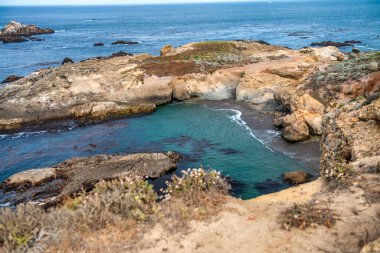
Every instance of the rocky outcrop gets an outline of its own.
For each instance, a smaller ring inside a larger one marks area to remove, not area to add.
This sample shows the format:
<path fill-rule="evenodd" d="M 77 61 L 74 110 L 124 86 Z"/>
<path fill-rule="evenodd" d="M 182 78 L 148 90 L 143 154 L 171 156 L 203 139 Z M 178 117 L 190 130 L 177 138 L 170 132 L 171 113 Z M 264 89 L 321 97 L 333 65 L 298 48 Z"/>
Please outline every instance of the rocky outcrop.
<path fill-rule="evenodd" d="M 94 43 L 93 47 L 94 46 L 96 47 L 100 46 L 104 46 L 104 43 Z"/>
<path fill-rule="evenodd" d="M 144 153 L 122 156 L 100 155 L 92 157 L 77 158 L 73 158 L 63 162 L 50 168 L 46 168 L 23 171 L 12 176 L 4 182 L 0 184 L 0 190 L 2 202 L 7 202 L 13 205 L 23 202 L 31 201 L 46 205 L 50 205 L 57 204 L 63 199 L 77 193 L 82 189 L 90 189 L 97 182 L 101 180 L 110 180 L 115 178 L 127 176 L 134 177 L 158 178 L 171 170 L 176 168 L 177 156 L 171 151 L 170 156 L 160 153 Z"/>
<path fill-rule="evenodd" d="M 163 56 L 167 55 L 168 54 L 174 50 L 173 46 L 169 45 L 165 45 L 160 51 L 160 55 Z"/>
<path fill-rule="evenodd" d="M 209 42 L 193 43 L 177 48 L 169 48 L 163 56 L 155 57 L 146 54 L 136 55 L 120 52 L 107 57 L 95 58 L 76 63 L 66 64 L 58 68 L 41 70 L 0 89 L 0 132 L 16 131 L 21 128 L 62 120 L 73 119 L 83 124 L 140 113 L 152 112 L 156 106 L 176 99 L 181 100 L 196 98 L 213 100 L 232 99 L 243 100 L 250 103 L 272 103 L 276 92 L 282 88 L 299 86 L 317 67 L 342 59 L 339 50 L 333 47 L 296 50 L 254 42 L 232 42 Z M 318 121 L 314 117 L 304 120 L 310 128 L 317 131 Z M 306 129 L 304 125 L 299 127 Z"/>
<path fill-rule="evenodd" d="M 307 139 L 312 135 L 322 135 L 322 119 L 325 109 L 324 105 L 312 97 L 308 93 L 303 94 L 292 89 L 283 89 L 276 93 L 275 96 L 276 101 L 280 104 L 285 112 L 285 115 L 277 117 L 274 121 L 274 125 L 277 127 L 282 128 L 282 134 L 285 139 L 291 142 L 303 141 Z"/>
<path fill-rule="evenodd" d="M 322 153 L 321 162 L 321 175 L 327 179 L 331 179 L 343 176 L 342 174 L 354 170 L 361 173 L 366 173 L 379 171 L 380 167 L 379 159 L 380 153 L 380 99 L 377 93 L 377 98 L 363 98 L 359 100 L 350 102 L 345 105 L 340 106 L 326 114 L 323 119 Z"/>
<path fill-rule="evenodd" d="M 322 42 L 315 42 L 311 43 L 311 46 L 316 46 L 325 47 L 329 46 L 340 47 L 344 47 L 353 46 L 353 43 L 349 43 L 349 41 L 343 42 L 324 41 Z"/>
<path fill-rule="evenodd" d="M 8 24 L 4 26 L 4 27 L 0 32 L 0 40 L 4 43 L 10 43 L 23 42 L 28 41 L 27 37 L 29 37 L 33 35 L 37 35 L 54 33 L 54 30 L 50 29 L 43 29 L 38 27 L 34 25 L 24 25 L 20 23 L 13 21 Z"/>

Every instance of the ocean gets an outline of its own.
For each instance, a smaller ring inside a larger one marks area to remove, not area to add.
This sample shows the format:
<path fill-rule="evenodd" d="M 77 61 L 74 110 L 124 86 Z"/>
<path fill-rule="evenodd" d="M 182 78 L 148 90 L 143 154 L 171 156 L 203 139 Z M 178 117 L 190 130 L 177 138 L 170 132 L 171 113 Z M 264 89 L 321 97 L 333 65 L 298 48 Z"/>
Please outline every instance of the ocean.
<path fill-rule="evenodd" d="M 329 40 L 335 41 L 356 40 L 363 41 L 356 46 L 364 51 L 380 50 L 380 1 L 376 0 L 321 0 L 319 1 L 287 1 L 197 4 L 108 6 L 34 7 L 0 7 L 0 26 L 14 20 L 27 24 L 32 24 L 56 30 L 55 34 L 39 36 L 45 41 L 33 41 L 17 44 L 0 44 L 0 81 L 10 74 L 25 75 L 41 68 L 58 66 L 66 56 L 78 61 L 91 57 L 108 55 L 120 51 L 132 53 L 149 53 L 157 56 L 161 47 L 167 44 L 177 46 L 196 41 L 245 39 L 264 40 L 270 43 L 295 48 L 307 47 L 313 42 Z M 135 45 L 110 45 L 115 40 L 127 40 L 141 42 Z M 94 47 L 93 43 L 103 42 L 105 47 Z M 342 48 L 344 52 L 353 48 Z"/>

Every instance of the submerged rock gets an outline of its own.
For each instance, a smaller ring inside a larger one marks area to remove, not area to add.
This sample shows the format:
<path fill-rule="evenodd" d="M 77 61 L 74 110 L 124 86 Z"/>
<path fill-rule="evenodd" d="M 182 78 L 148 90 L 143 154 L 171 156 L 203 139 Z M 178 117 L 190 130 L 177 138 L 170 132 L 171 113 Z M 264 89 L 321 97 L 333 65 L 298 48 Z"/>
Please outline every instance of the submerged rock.
<path fill-rule="evenodd" d="M 313 176 L 303 171 L 299 170 L 300 171 L 296 171 L 288 172 L 283 174 L 282 177 L 284 181 L 294 185 L 302 184 L 308 182 L 312 177 Z"/>
<path fill-rule="evenodd" d="M 104 46 L 104 43 L 94 43 L 93 47 L 94 46 Z"/>
<path fill-rule="evenodd" d="M 142 153 L 123 156 L 101 155 L 91 157 L 77 158 L 73 158 L 63 162 L 50 168 L 46 168 L 24 171 L 16 174 L 0 184 L 2 202 L 9 202 L 13 205 L 20 203 L 32 201 L 47 205 L 57 204 L 63 199 L 77 193 L 82 189 L 91 189 L 99 180 L 110 180 L 115 178 L 124 176 L 133 177 L 145 177 L 153 179 L 161 176 L 175 168 L 179 158 L 173 151 L 170 156 L 160 153 Z"/>
<path fill-rule="evenodd" d="M 121 40 L 116 41 L 111 43 L 113 45 L 130 45 L 139 44 L 139 42 L 129 41 Z"/>
<path fill-rule="evenodd" d="M 29 40 L 23 37 L 13 36 L 3 36 L 5 37 L 0 37 L 0 41 L 6 44 L 7 43 L 19 43 L 28 41 Z"/>

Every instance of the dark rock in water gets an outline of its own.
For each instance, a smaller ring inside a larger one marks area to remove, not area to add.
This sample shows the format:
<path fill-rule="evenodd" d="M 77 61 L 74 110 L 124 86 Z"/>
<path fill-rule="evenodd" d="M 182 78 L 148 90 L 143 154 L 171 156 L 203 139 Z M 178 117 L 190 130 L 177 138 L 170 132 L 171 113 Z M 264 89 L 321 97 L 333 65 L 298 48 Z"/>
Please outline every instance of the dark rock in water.
<path fill-rule="evenodd" d="M 113 44 L 111 45 L 130 45 L 139 44 L 138 42 L 130 41 L 119 40 L 111 43 Z"/>
<path fill-rule="evenodd" d="M 4 26 L 4 27 L 0 32 L 0 40 L 4 43 L 15 43 L 28 41 L 25 37 L 29 37 L 33 35 L 37 35 L 54 33 L 55 31 L 51 29 L 46 29 L 40 28 L 34 25 L 24 25 L 20 23 L 13 21 L 8 24 Z M 39 39 L 31 39 L 34 40 L 41 40 Z"/>
<path fill-rule="evenodd" d="M 43 41 L 45 40 L 40 38 L 34 37 L 30 37 L 29 40 L 36 41 Z"/>
<path fill-rule="evenodd" d="M 284 181 L 294 185 L 302 184 L 308 182 L 312 177 L 312 175 L 300 170 L 301 171 L 296 171 L 284 173 L 282 176 Z"/>
<path fill-rule="evenodd" d="M 62 65 L 69 63 L 74 63 L 74 61 L 70 58 L 67 57 L 63 59 L 65 60 L 62 61 Z"/>
<path fill-rule="evenodd" d="M 104 43 L 94 43 L 94 46 L 104 46 Z"/>
<path fill-rule="evenodd" d="M 166 173 L 176 168 L 176 162 L 170 157 L 161 153 L 140 153 L 136 154 L 123 156 L 100 155 L 92 157 L 76 158 L 70 159 L 50 168 L 35 169 L 21 172 L 14 175 L 0 184 L 0 198 L 4 204 L 8 202 L 13 205 L 30 201 L 36 201 L 46 206 L 51 206 L 59 203 L 66 197 L 72 196 L 81 191 L 81 189 L 90 190 L 99 180 L 109 180 L 124 176 L 133 177 L 146 177 L 152 179 L 160 177 Z"/>
<path fill-rule="evenodd" d="M 27 39 L 23 37 L 13 36 L 3 36 L 5 37 L 0 37 L 0 41 L 2 41 L 4 43 L 19 43 L 28 41 Z"/>
<path fill-rule="evenodd" d="M 343 43 L 341 42 L 325 41 L 323 42 L 315 42 L 311 43 L 311 46 L 328 47 L 327 46 L 344 47 L 353 46 L 352 44 L 344 42 Z"/>
<path fill-rule="evenodd" d="M 271 44 L 265 41 L 261 40 L 249 40 L 239 39 L 235 41 L 240 42 L 248 43 L 252 42 L 264 45 L 271 45 Z"/>
<path fill-rule="evenodd" d="M 1 82 L 2 84 L 9 83 L 16 81 L 22 78 L 22 77 L 14 75 L 11 75 L 9 76 Z"/>
<path fill-rule="evenodd" d="M 360 44 L 363 42 L 356 40 L 347 40 L 349 41 L 345 41 L 344 43 L 353 44 Z"/>
<path fill-rule="evenodd" d="M 260 194 L 268 194 L 282 190 L 287 188 L 287 186 L 279 181 L 270 179 L 268 179 L 262 182 L 254 184 L 256 189 Z"/>
<path fill-rule="evenodd" d="M 352 51 L 352 53 L 359 54 L 361 52 L 360 49 L 356 48 L 353 48 Z"/>
<path fill-rule="evenodd" d="M 127 53 L 122 51 L 118 51 L 120 52 L 114 53 L 110 56 L 106 58 L 108 58 L 108 59 L 116 57 L 129 56 L 133 56 L 133 54 Z"/>

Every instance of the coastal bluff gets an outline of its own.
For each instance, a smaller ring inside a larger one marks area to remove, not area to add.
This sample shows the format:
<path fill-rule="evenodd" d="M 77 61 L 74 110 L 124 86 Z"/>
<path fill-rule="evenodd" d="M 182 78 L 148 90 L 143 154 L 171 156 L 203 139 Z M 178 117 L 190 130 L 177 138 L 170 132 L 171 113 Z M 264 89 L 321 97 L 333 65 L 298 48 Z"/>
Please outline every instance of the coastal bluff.
<path fill-rule="evenodd" d="M 322 154 L 319 179 L 272 194 L 245 201 L 230 197 L 225 198 L 212 208 L 222 208 L 213 219 L 202 221 L 202 209 L 198 207 L 184 214 L 195 218 L 185 232 L 169 233 L 166 227 L 158 223 L 143 233 L 139 231 L 141 238 L 130 247 L 137 252 L 253 252 L 326 252 L 355 253 L 377 247 L 380 228 L 380 99 L 379 95 L 380 87 L 380 52 L 364 52 L 342 53 L 335 47 L 305 48 L 295 50 L 258 41 L 218 41 L 193 43 L 176 48 L 165 45 L 159 57 L 146 54 L 94 58 L 76 63 L 69 63 L 56 68 L 39 70 L 0 88 L 0 133 L 10 133 L 30 128 L 35 129 L 50 124 L 72 120 L 82 125 L 105 121 L 109 119 L 153 112 L 156 107 L 175 100 L 220 100 L 231 99 L 248 103 L 251 109 L 274 116 L 273 124 L 282 131 L 282 137 L 290 143 L 301 142 L 320 137 Z M 11 177 L 1 184 L 2 189 L 21 192 L 19 203 L 32 199 L 29 194 L 41 193 L 41 188 L 57 183 L 58 187 L 48 197 L 63 197 L 77 192 L 89 181 L 91 186 L 100 179 L 112 179 L 125 172 L 153 178 L 159 177 L 176 166 L 176 160 L 168 154 L 138 154 L 125 157 L 104 155 L 87 158 L 74 158 L 51 168 L 22 172 Z M 107 228 L 82 235 L 83 239 L 93 252 L 102 249 L 117 252 L 125 252 L 124 233 Z M 323 211 L 329 210 L 335 219 L 325 227 L 315 221 L 314 213 L 300 221 L 300 226 L 289 229 L 282 227 L 284 210 L 290 210 L 291 219 L 299 219 L 297 209 L 310 204 L 310 209 L 325 218 Z M 171 215 L 181 207 L 178 203 L 161 217 L 176 225 L 180 216 Z M 203 173 L 201 169 L 186 173 L 192 177 Z M 210 202 L 206 193 L 203 199 L 189 201 L 194 204 L 205 199 Z M 115 170 L 103 170 L 114 166 Z"/>
<path fill-rule="evenodd" d="M 213 100 L 234 99 L 257 105 L 262 105 L 273 101 L 277 92 L 285 88 L 294 89 L 305 81 L 308 76 L 319 68 L 335 62 L 344 60 L 346 56 L 333 47 L 292 50 L 284 47 L 268 45 L 262 42 L 238 41 L 229 42 L 209 42 L 193 43 L 170 50 L 157 57 L 145 54 L 129 56 L 95 58 L 72 64 L 66 64 L 56 68 L 40 70 L 0 88 L 0 133 L 14 132 L 26 127 L 38 126 L 42 124 L 66 120 L 76 120 L 82 124 L 101 121 L 112 118 L 151 112 L 159 105 L 175 100 L 200 99 Z M 309 114 L 307 121 L 313 133 L 320 134 L 320 110 L 314 114 Z M 304 128 L 305 133 L 302 138 L 289 136 L 289 140 L 303 140 L 309 136 L 309 130 Z M 296 131 L 293 135 L 300 134 Z"/>

